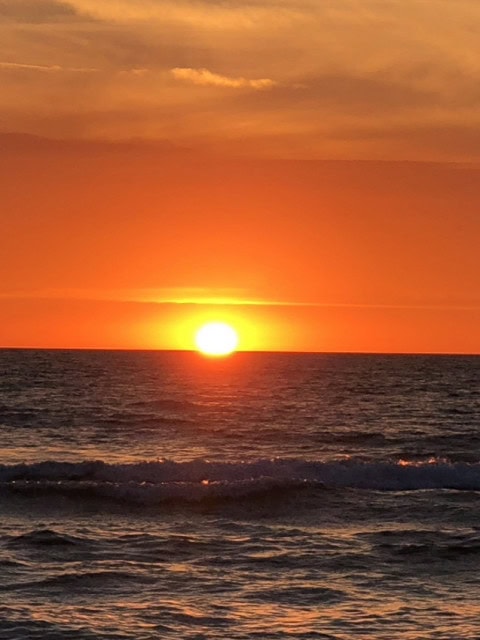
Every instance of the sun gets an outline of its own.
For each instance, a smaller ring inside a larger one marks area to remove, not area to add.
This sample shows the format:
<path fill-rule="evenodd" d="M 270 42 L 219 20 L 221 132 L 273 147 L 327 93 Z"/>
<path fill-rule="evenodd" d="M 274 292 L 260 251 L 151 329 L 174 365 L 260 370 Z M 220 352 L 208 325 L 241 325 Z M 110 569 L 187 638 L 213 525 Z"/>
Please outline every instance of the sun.
<path fill-rule="evenodd" d="M 239 339 L 237 331 L 231 326 L 222 322 L 212 322 L 202 326 L 196 333 L 195 338 L 197 349 L 202 353 L 209 356 L 225 356 L 234 352 L 238 348 Z"/>

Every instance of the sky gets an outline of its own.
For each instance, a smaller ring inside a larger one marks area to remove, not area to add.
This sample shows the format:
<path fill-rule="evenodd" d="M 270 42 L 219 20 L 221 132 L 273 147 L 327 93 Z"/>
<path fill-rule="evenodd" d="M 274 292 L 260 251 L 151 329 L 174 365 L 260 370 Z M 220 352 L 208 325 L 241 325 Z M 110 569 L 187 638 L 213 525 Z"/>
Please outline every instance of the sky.
<path fill-rule="evenodd" d="M 191 2 L 150 0 L 0 0 L 0 346 L 106 348 L 192 348 L 194 329 L 205 320 L 228 320 L 240 330 L 242 350 L 480 353 L 480 58 L 478 51 L 480 4 L 477 0 L 221 0 Z"/>

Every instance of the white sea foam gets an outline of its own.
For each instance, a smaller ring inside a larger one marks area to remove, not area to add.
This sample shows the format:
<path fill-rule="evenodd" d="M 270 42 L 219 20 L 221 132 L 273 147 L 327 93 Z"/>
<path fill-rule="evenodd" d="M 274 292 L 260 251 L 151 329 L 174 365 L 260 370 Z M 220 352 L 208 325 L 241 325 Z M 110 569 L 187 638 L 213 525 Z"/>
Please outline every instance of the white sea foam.
<path fill-rule="evenodd" d="M 275 459 L 233 463 L 196 460 L 188 462 L 156 461 L 133 464 L 112 464 L 102 461 L 71 463 L 67 462 L 49 461 L 34 464 L 0 465 L 0 482 L 3 490 L 23 492 L 40 491 L 89 494 L 100 497 L 146 502 L 157 502 L 167 500 L 182 500 L 197 501 L 210 498 L 233 498 L 274 491 L 294 490 L 302 488 L 346 488 L 383 491 L 406 491 L 436 489 L 472 490 L 480 491 L 480 464 L 454 463 L 435 459 L 425 462 L 391 461 L 372 463 L 352 460 L 338 461 L 315 461 Z"/>

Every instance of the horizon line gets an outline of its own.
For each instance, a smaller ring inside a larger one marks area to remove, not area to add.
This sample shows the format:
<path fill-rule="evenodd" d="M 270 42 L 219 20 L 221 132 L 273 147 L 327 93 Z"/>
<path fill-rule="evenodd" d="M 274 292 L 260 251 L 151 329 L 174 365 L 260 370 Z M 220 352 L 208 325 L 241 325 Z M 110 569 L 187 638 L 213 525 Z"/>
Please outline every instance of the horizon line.
<path fill-rule="evenodd" d="M 188 353 L 197 355 L 207 360 L 218 361 L 224 361 L 236 356 L 244 354 L 249 355 L 255 354 L 304 355 L 361 355 L 384 356 L 451 356 L 480 357 L 480 353 L 447 351 L 443 352 L 425 351 L 394 351 L 390 352 L 386 351 L 333 351 L 323 350 L 319 351 L 289 350 L 238 350 L 225 356 L 214 357 L 205 355 L 195 349 L 166 349 L 151 347 L 140 348 L 120 347 L 50 347 L 28 346 L 0 346 L 0 351 L 84 351 L 107 352 L 132 352 L 183 353 Z"/>

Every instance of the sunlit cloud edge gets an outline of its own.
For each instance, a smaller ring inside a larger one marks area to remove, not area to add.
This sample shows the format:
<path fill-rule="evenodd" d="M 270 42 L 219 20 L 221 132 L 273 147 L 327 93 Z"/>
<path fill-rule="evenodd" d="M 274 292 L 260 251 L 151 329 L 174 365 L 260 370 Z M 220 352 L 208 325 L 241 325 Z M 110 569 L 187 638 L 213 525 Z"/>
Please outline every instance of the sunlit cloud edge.
<path fill-rule="evenodd" d="M 174 289 L 163 291 L 144 289 L 126 291 L 122 290 L 102 291 L 85 289 L 65 290 L 46 289 L 33 291 L 21 290 L 0 293 L 0 300 L 46 300 L 119 303 L 129 304 L 162 305 L 182 305 L 232 307 L 241 306 L 264 307 L 334 308 L 371 309 L 439 310 L 476 311 L 480 310 L 480 302 L 466 303 L 455 303 L 437 302 L 393 304 L 380 302 L 376 303 L 341 301 L 305 301 L 251 298 L 241 294 L 243 290 L 238 290 L 237 296 L 233 290 L 230 295 L 209 295 L 201 293 L 206 290 L 200 288 L 188 290 L 191 295 L 181 295 L 179 290 Z M 171 295 L 175 291 L 179 295 Z M 199 291 L 195 295 L 192 291 Z"/>

